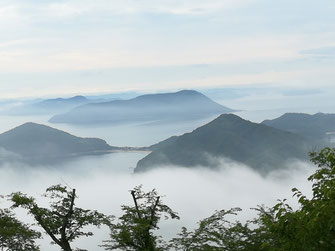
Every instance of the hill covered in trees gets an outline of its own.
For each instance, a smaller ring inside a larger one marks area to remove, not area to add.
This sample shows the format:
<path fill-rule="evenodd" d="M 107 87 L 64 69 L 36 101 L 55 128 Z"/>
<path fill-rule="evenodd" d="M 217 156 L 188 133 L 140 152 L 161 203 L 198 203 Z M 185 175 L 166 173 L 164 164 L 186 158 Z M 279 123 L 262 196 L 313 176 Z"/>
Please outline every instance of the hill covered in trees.
<path fill-rule="evenodd" d="M 190 133 L 186 133 L 182 136 L 174 137 L 168 139 L 150 147 L 151 153 L 138 162 L 135 172 L 141 172 L 158 167 L 171 165 L 187 167 L 195 167 L 199 166 L 215 168 L 220 165 L 220 158 L 227 158 L 247 165 L 261 172 L 267 172 L 284 166 L 285 162 L 291 159 L 295 159 L 306 160 L 307 153 L 311 142 L 298 135 L 289 132 L 285 132 L 265 125 L 250 122 L 232 114 L 223 114 L 214 120 Z"/>
<path fill-rule="evenodd" d="M 261 123 L 263 124 L 286 131 L 287 131 L 301 135 L 301 136 L 315 140 L 327 140 L 328 136 L 327 133 L 335 133 L 335 114 L 317 113 L 313 115 L 302 113 L 286 113 L 278 118 L 271 120 L 265 120 Z"/>
<path fill-rule="evenodd" d="M 54 161 L 60 160 L 63 158 L 74 157 L 79 155 L 96 154 L 106 153 L 114 148 L 106 143 L 104 140 L 96 138 L 85 138 L 77 137 L 63 131 L 47 126 L 39 124 L 28 122 L 4 133 L 0 134 L 0 149 L 2 149 L 1 161 L 5 161 L 9 159 L 20 161 L 35 163 L 43 162 L 48 163 Z"/>

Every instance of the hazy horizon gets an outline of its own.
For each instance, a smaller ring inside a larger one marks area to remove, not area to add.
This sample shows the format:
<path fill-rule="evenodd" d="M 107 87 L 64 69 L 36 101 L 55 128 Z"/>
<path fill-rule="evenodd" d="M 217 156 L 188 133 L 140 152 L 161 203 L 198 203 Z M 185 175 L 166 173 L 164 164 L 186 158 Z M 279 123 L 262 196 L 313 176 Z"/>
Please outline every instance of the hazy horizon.
<path fill-rule="evenodd" d="M 100 0 L 94 1 L 80 0 L 23 1 L 15 0 L 2 0 L 0 4 L 0 31 L 2 35 L 0 42 L 0 98 L 63 96 L 79 94 L 110 93 L 129 91 L 152 92 L 153 91 L 257 85 L 309 89 L 333 87 L 335 35 L 334 28 L 334 3 L 330 0 L 311 2 L 298 0 L 277 2 L 262 0 L 209 0 L 205 2 L 196 0 L 168 1 L 156 1 L 148 0 L 140 1 Z"/>
<path fill-rule="evenodd" d="M 160 233 L 167 239 L 174 238 L 183 226 L 193 229 L 198 221 L 213 214 L 215 210 L 228 209 L 238 206 L 244 210 L 232 220 L 246 221 L 256 216 L 256 212 L 251 209 L 261 205 L 271 207 L 280 199 L 287 199 L 290 204 L 297 205 L 296 199 L 292 197 L 291 188 L 296 187 L 302 191 L 306 196 L 310 196 L 311 190 L 311 183 L 307 181 L 307 177 L 316 169 L 310 163 L 294 162 L 290 164 L 290 168 L 276 171 L 265 177 L 259 174 L 246 166 L 223 159 L 224 167 L 219 171 L 210 171 L 199 168 L 194 170 L 172 167 L 150 171 L 146 173 L 133 175 L 127 167 L 135 162 L 141 154 L 132 154 L 135 158 L 129 159 L 129 153 L 110 155 L 102 158 L 92 157 L 87 157 L 63 164 L 59 167 L 45 168 L 40 167 L 33 169 L 15 164 L 8 164 L 0 168 L 0 175 L 2 179 L 2 194 L 20 191 L 36 198 L 40 204 L 47 206 L 47 201 L 41 197 L 47 187 L 54 184 L 60 184 L 77 189 L 78 198 L 77 205 L 84 208 L 97 210 L 108 215 L 121 216 L 120 206 L 124 204 L 131 205 L 132 203 L 129 191 L 136 186 L 142 184 L 145 191 L 156 189 L 163 197 L 163 201 L 180 214 L 181 221 L 173 220 L 166 221 L 162 220 Z M 95 236 L 87 238 L 82 238 L 74 242 L 74 247 L 88 248 L 90 250 L 104 250 L 97 247 L 103 240 L 108 239 L 108 228 L 104 227 L 102 229 L 92 228 Z M 44 240 L 38 241 L 43 249 L 58 250 L 57 246 L 50 247 L 50 241 L 49 236 L 44 235 Z M 19 218 L 27 222 L 33 222 L 31 218 L 27 216 L 25 210 L 15 210 Z M 6 206 L 8 202 L 2 201 L 1 206 Z"/>
<path fill-rule="evenodd" d="M 274 119 L 286 113 L 335 113 L 335 14 L 335 0 L 304 1 L 300 0 L 283 0 L 279 1 L 259 0 L 71 0 L 0 0 L 0 134 L 28 122 L 43 124 L 80 137 L 94 137 L 103 139 L 111 146 L 150 146 L 170 137 L 189 133 L 219 116 L 222 106 L 230 108 L 243 119 L 258 123 L 266 119 Z M 155 188 L 163 197 L 164 202 L 181 215 L 181 221 L 162 221 L 160 233 L 167 239 L 175 236 L 182 225 L 193 229 L 198 221 L 213 214 L 217 210 L 241 207 L 244 211 L 233 219 L 244 221 L 254 216 L 257 205 L 273 206 L 280 199 L 287 199 L 295 208 L 297 201 L 292 196 L 291 188 L 296 187 L 309 197 L 311 193 L 311 183 L 306 179 L 317 168 L 308 162 L 289 159 L 281 168 L 265 175 L 223 156 L 216 157 L 220 166 L 215 171 L 206 166 L 193 165 L 188 168 L 167 165 L 145 173 L 133 174 L 136 163 L 150 152 L 120 152 L 94 156 L 83 156 L 56 164 L 29 165 L 18 161 L 19 157 L 2 146 L 0 150 L 0 196 L 19 191 L 37 198 L 39 203 L 48 204 L 40 196 L 47 187 L 58 183 L 78 189 L 78 206 L 120 216 L 120 205 L 131 204 L 130 189 L 142 184 L 145 191 Z M 86 119 L 86 123 L 51 123 L 52 116 L 67 113 L 81 104 L 118 100 L 126 100 L 145 94 L 175 92 L 182 90 L 196 90 L 212 100 L 196 103 L 191 97 L 186 109 L 177 114 L 183 107 L 180 102 L 171 109 L 173 101 L 166 101 L 165 114 L 156 103 L 148 105 L 148 114 L 142 113 L 143 107 L 137 104 L 111 114 L 109 108 L 93 110 L 91 118 L 84 109 L 77 117 Z M 95 237 L 81 239 L 73 245 L 91 250 L 103 250 L 98 245 L 109 236 L 108 228 L 94 229 Z M 259 138 L 263 139 L 259 129 L 243 147 L 237 130 L 230 134 L 236 136 L 224 146 L 235 150 L 235 156 L 246 153 Z M 43 142 L 44 147 L 27 141 L 26 132 L 15 136 L 20 147 L 25 140 L 38 150 L 56 151 L 58 137 L 54 136 L 55 142 Z M 47 99 L 72 97 L 82 95 L 90 99 L 43 107 L 38 103 Z M 44 239 L 39 241 L 43 250 L 59 250 L 57 246 L 50 247 L 50 238 L 44 234 Z M 22 209 L 14 211 L 20 219 L 32 223 L 32 218 Z M 269 140 L 269 145 L 263 148 L 265 157 L 273 158 L 271 146 L 277 143 Z M 281 149 L 292 146 L 292 152 L 305 143 L 294 145 L 288 136 Z M 213 146 L 209 143 L 211 151 L 220 153 L 221 142 Z M 0 197 L 0 209 L 9 206 L 9 201 Z M 241 125 L 249 133 L 250 123 Z M 190 140 L 190 150 L 198 142 Z M 335 128 L 327 128 L 327 133 L 335 132 Z M 193 111 L 194 117 L 188 115 L 187 111 Z M 98 116 L 97 123 L 89 123 Z M 326 136 L 324 142 L 333 143 Z M 262 159 L 263 150 L 257 156 Z M 213 128 L 221 132 L 220 126 Z M 241 148 L 245 153 L 236 152 Z M 312 143 L 309 150 L 314 151 Z"/>

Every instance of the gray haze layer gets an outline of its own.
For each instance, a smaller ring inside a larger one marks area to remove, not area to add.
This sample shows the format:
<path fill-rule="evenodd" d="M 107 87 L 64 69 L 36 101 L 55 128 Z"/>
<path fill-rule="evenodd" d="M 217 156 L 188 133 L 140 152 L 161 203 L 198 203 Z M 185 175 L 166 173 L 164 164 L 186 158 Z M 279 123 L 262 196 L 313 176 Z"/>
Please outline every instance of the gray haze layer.
<path fill-rule="evenodd" d="M 296 162 L 291 164 L 288 171 L 275 172 L 265 178 L 245 166 L 222 159 L 222 165 L 226 167 L 219 171 L 211 171 L 201 168 L 193 170 L 172 167 L 157 170 L 143 174 L 133 175 L 131 167 L 135 165 L 137 160 L 143 157 L 143 153 L 119 153 L 102 156 L 86 157 L 55 168 L 41 168 L 31 169 L 18 164 L 5 165 L 0 169 L 1 185 L 1 194 L 6 194 L 16 191 L 21 191 L 37 198 L 39 203 L 46 206 L 48 202 L 40 197 L 46 187 L 60 183 L 77 189 L 78 197 L 77 206 L 90 209 L 96 209 L 106 214 L 121 215 L 120 205 L 124 204 L 131 205 L 132 201 L 128 190 L 142 183 L 146 191 L 156 188 L 161 195 L 166 195 L 163 199 L 168 205 L 180 214 L 182 220 L 162 222 L 160 233 L 167 239 L 174 237 L 182 226 L 193 228 L 198 220 L 210 216 L 216 209 L 228 209 L 232 207 L 240 207 L 244 210 L 237 218 L 242 221 L 252 218 L 256 213 L 249 209 L 260 204 L 271 206 L 275 204 L 277 199 L 288 198 L 292 202 L 290 189 L 295 186 L 302 190 L 305 194 L 309 195 L 310 185 L 306 180 L 307 176 L 313 172 L 313 167 L 308 164 Z M 97 247 L 103 240 L 108 238 L 108 229 L 104 227 L 100 229 L 92 229 L 96 236 L 90 238 L 78 240 L 74 246 L 91 250 L 103 250 Z M 40 241 L 42 250 L 58 250 L 58 247 L 50 247 L 48 236 L 44 236 L 44 239 Z M 24 210 L 16 210 L 19 217 L 25 221 L 33 222 L 31 218 L 26 215 Z M 0 206 L 7 206 L 6 202 L 2 202 Z"/>
<path fill-rule="evenodd" d="M 249 207 L 254 207 L 259 204 L 272 205 L 279 199 L 288 198 L 290 202 L 295 201 L 290 190 L 293 186 L 301 189 L 306 195 L 310 195 L 310 184 L 305 180 L 314 170 L 313 166 L 304 162 L 292 162 L 287 171 L 276 172 L 264 177 L 256 173 L 247 167 L 224 159 L 220 160 L 225 168 L 215 172 L 203 169 L 191 170 L 182 168 L 160 169 L 134 176 L 132 172 L 138 161 L 148 154 L 143 152 L 132 153 L 116 153 L 105 155 L 83 157 L 55 167 L 46 166 L 37 168 L 17 163 L 3 164 L 0 169 L 0 194 L 6 194 L 16 191 L 21 191 L 38 198 L 49 185 L 61 183 L 78 189 L 78 206 L 91 209 L 96 209 L 107 214 L 121 215 L 120 204 L 131 204 L 129 192 L 136 185 L 143 184 L 145 190 L 156 188 L 160 194 L 165 194 L 164 201 L 176 211 L 180 213 L 181 221 L 162 222 L 161 233 L 167 238 L 173 237 L 179 230 L 181 226 L 193 228 L 197 221 L 212 214 L 216 209 L 225 209 L 238 206 L 245 210 L 238 218 L 242 220 L 249 219 L 256 213 Z M 287 93 L 280 89 L 259 88 L 251 90 L 238 90 L 230 93 L 217 91 L 212 96 L 205 92 L 216 101 L 242 111 L 237 113 L 240 117 L 256 122 L 275 118 L 286 112 L 334 112 L 334 92 L 321 90 L 315 94 Z M 109 145 L 128 146 L 146 146 L 151 145 L 175 135 L 181 135 L 209 122 L 216 116 L 209 118 L 178 123 L 164 124 L 133 123 L 121 126 L 115 125 L 82 126 L 59 124 L 52 126 L 80 137 L 97 137 L 107 141 Z M 47 122 L 50 116 L 0 116 L 0 134 L 28 121 L 49 125 Z M 75 246 L 92 250 L 102 250 L 97 247 L 103 239 L 108 238 L 108 228 L 95 231 L 95 237 L 80 240 Z M 50 248 L 50 241 L 47 236 L 41 242 L 42 250 L 58 250 L 57 246 Z M 22 220 L 32 221 L 23 210 L 17 210 L 18 215 Z M 1 201 L 1 207 L 9 206 L 6 201 Z M 39 199 L 43 206 L 47 204 L 45 200 Z"/>
<path fill-rule="evenodd" d="M 88 124 L 110 124 L 138 122 L 152 122 L 157 123 L 176 122 L 188 120 L 195 120 L 208 117 L 216 114 L 220 114 L 234 111 L 217 103 L 199 92 L 191 90 L 184 90 L 174 93 L 150 94 L 141 96 L 128 100 L 120 100 L 86 105 L 80 106 L 66 113 L 53 116 L 49 121 L 52 123 L 63 123 L 83 125 Z"/>

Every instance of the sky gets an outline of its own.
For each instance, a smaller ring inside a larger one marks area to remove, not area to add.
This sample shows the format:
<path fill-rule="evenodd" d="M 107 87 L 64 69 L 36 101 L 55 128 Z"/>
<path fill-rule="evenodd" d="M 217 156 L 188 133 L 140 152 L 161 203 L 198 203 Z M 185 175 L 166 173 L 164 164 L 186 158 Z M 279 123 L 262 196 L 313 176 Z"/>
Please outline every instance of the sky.
<path fill-rule="evenodd" d="M 282 86 L 309 89 L 332 86 L 335 75 L 335 2 L 331 0 L 283 0 L 279 1 L 269 0 L 84 0 L 0 0 L 0 99 L 6 99 L 22 97 L 37 97 L 84 94 L 94 94 L 133 91 L 147 91 L 174 90 L 200 88 L 213 88 L 260 85 L 269 86 Z"/>

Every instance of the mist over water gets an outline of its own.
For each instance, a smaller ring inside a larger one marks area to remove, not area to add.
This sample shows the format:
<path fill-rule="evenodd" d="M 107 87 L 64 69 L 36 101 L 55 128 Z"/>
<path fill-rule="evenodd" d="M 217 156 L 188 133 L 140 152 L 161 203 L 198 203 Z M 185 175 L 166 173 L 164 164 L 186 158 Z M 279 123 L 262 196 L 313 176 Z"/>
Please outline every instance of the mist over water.
<path fill-rule="evenodd" d="M 81 126 L 77 125 L 61 124 L 53 124 L 48 122 L 49 116 L 8 116 L 0 115 L 0 133 L 4 132 L 27 122 L 33 122 L 46 125 L 61 130 L 65 131 L 79 137 L 95 137 L 103 139 L 109 144 L 115 146 L 149 146 L 172 136 L 176 135 L 180 135 L 186 132 L 189 132 L 213 120 L 216 116 L 210 116 L 206 118 L 197 120 L 192 120 L 180 122 L 158 123 L 154 121 L 146 123 L 120 124 L 112 125 L 85 125 Z"/>
<path fill-rule="evenodd" d="M 78 198 L 77 203 L 78 207 L 97 210 L 108 215 L 121 216 L 120 206 L 124 204 L 131 205 L 132 201 L 129 190 L 143 183 L 143 189 L 147 191 L 155 188 L 163 196 L 163 201 L 180 214 L 181 220 L 162 221 L 160 225 L 160 233 L 167 239 L 173 238 L 183 225 L 192 230 L 198 221 L 213 214 L 215 210 L 228 209 L 238 206 L 244 210 L 234 219 L 244 221 L 255 216 L 256 212 L 250 209 L 262 204 L 272 207 L 280 199 L 287 198 L 290 204 L 297 205 L 296 199 L 292 197 L 291 188 L 296 187 L 308 196 L 311 192 L 311 185 L 306 178 L 316 170 L 310 163 L 296 162 L 291 162 L 286 169 L 262 176 L 246 166 L 222 159 L 222 168 L 218 171 L 205 170 L 205 168 L 191 169 L 176 167 L 166 167 L 141 174 L 132 174 L 137 162 L 145 156 L 148 152 L 129 152 L 125 153 L 115 153 L 97 156 L 85 156 L 59 165 L 49 166 L 30 166 L 14 162 L 3 164 L 0 168 L 0 194 L 5 195 L 13 192 L 20 191 L 38 199 L 39 203 L 46 206 L 48 202 L 40 198 L 46 188 L 55 184 L 67 185 L 77 189 Z M 99 137 L 116 146 L 146 146 L 154 144 L 171 136 L 189 132 L 213 119 L 213 117 L 202 120 L 165 124 L 152 123 L 105 126 L 78 126 L 48 123 L 49 116 L 0 116 L 0 133 L 29 121 L 48 125 L 81 137 Z M 73 246 L 90 250 L 104 250 L 98 246 L 109 237 L 109 231 L 105 226 L 100 229 L 92 228 L 95 236 L 78 240 Z M 257 122 L 283 114 L 277 108 L 266 110 L 260 113 L 257 107 L 250 108 L 236 114 L 246 119 Z M 44 239 L 39 241 L 42 250 L 59 250 L 58 246 L 49 246 L 50 238 L 44 235 Z M 26 222 L 34 222 L 23 210 L 16 210 L 18 217 Z M 8 207 L 8 202 L 2 200 L 0 207 Z M 249 107 L 246 103 L 242 108 Z"/>
<path fill-rule="evenodd" d="M 166 241 L 176 236 L 184 225 L 191 232 L 200 220 L 210 216 L 217 210 L 239 207 L 242 211 L 228 219 L 244 222 L 255 218 L 257 205 L 274 206 L 278 199 L 285 199 L 294 208 L 299 206 L 291 190 L 295 187 L 310 198 L 312 185 L 307 179 L 317 168 L 310 162 L 303 162 L 308 151 L 317 151 L 323 146 L 335 147 L 335 63 L 334 0 L 306 1 L 298 5 L 291 1 L 223 0 L 198 1 L 194 0 L 165 1 L 135 0 L 122 1 L 28 0 L 0 0 L 0 21 L 1 25 L 0 55 L 0 209 L 7 208 L 12 204 L 3 195 L 20 192 L 35 198 L 41 207 L 48 207 L 50 201 L 42 196 L 48 187 L 59 184 L 76 189 L 78 197 L 75 202 L 77 207 L 120 217 L 122 205 L 133 205 L 130 189 L 142 184 L 144 192 L 156 189 L 165 204 L 180 214 L 180 220 L 161 220 L 159 233 Z M 105 226 L 99 228 L 89 227 L 95 236 L 76 240 L 71 247 L 93 251 L 102 251 L 101 242 L 109 239 L 109 229 Z M 314 114 L 319 112 L 333 115 L 318 114 L 315 122 L 303 117 L 303 125 L 289 118 L 310 116 L 288 115 L 279 120 L 270 122 L 275 128 L 250 123 L 246 120 L 257 123 L 277 118 L 286 113 L 303 113 Z M 43 233 L 44 238 L 38 241 L 43 251 L 60 251 L 57 245 L 50 246 L 51 238 Z M 22 208 L 14 209 L 15 215 L 25 223 L 35 223 L 33 218 Z M 152 149 L 153 153 L 137 165 L 149 152 L 141 149 Z M 227 110 L 243 119 L 230 115 L 219 116 Z M 163 163 L 177 163 L 188 167 L 167 165 Z M 195 129 L 213 121 L 213 123 L 199 130 Z M 44 232 L 37 224 L 34 229 Z M 171 137 L 186 134 L 183 138 Z M 248 163 L 249 167 L 236 161 Z M 289 159 L 298 157 L 301 161 Z M 60 132 L 47 126 L 66 132 Z"/>
<path fill-rule="evenodd" d="M 303 88 L 297 88 L 273 86 L 271 87 L 259 86 L 254 88 L 237 88 L 233 90 L 234 95 L 229 96 L 230 91 L 217 91 L 214 93 L 209 93 L 211 98 L 212 98 L 219 103 L 240 111 L 236 112 L 235 114 L 245 119 L 258 123 L 266 119 L 274 119 L 286 113 L 305 113 L 314 114 L 319 112 L 328 113 L 334 113 L 334 101 L 335 89 L 333 86 L 321 87 L 318 89 L 311 89 L 307 86 L 303 86 Z"/>
<path fill-rule="evenodd" d="M 135 165 L 137 160 L 143 157 L 144 153 L 117 153 L 99 157 L 95 156 L 82 158 L 57 167 L 48 168 L 44 167 L 34 168 L 23 166 L 19 164 L 7 164 L 0 169 L 1 185 L 1 194 L 6 194 L 16 191 L 21 191 L 36 198 L 43 205 L 47 206 L 47 201 L 40 197 L 48 186 L 60 183 L 77 189 L 78 198 L 77 206 L 89 209 L 95 209 L 106 214 L 121 215 L 120 205 L 124 204 L 133 205 L 129 191 L 137 185 L 143 184 L 143 189 L 147 191 L 155 188 L 163 196 L 163 201 L 180 214 L 181 220 L 162 221 L 160 233 L 167 239 L 173 238 L 183 225 L 191 229 L 196 226 L 196 222 L 211 215 L 215 210 L 226 209 L 233 207 L 240 207 L 244 210 L 234 219 L 244 221 L 255 216 L 255 211 L 250 209 L 262 204 L 273 207 L 277 199 L 287 198 L 290 204 L 296 205 L 296 200 L 292 198 L 291 188 L 298 187 L 304 194 L 309 195 L 311 186 L 306 180 L 315 168 L 307 163 L 298 162 L 292 163 L 289 169 L 272 173 L 265 177 L 259 174 L 245 166 L 222 160 L 224 167 L 219 171 L 211 171 L 201 168 L 194 170 L 178 167 L 168 167 L 141 174 L 132 174 L 130 167 Z M 75 246 L 92 250 L 103 250 L 96 247 L 104 240 L 108 238 L 108 230 L 105 226 L 100 229 L 91 228 L 95 235 L 91 238 L 83 238 L 77 241 Z M 56 246 L 50 249 L 50 237 L 46 236 L 40 241 L 42 250 L 58 250 Z M 24 210 L 18 210 L 19 217 L 25 221 L 33 221 L 26 215 Z M 5 201 L 1 205 L 6 206 Z"/>

